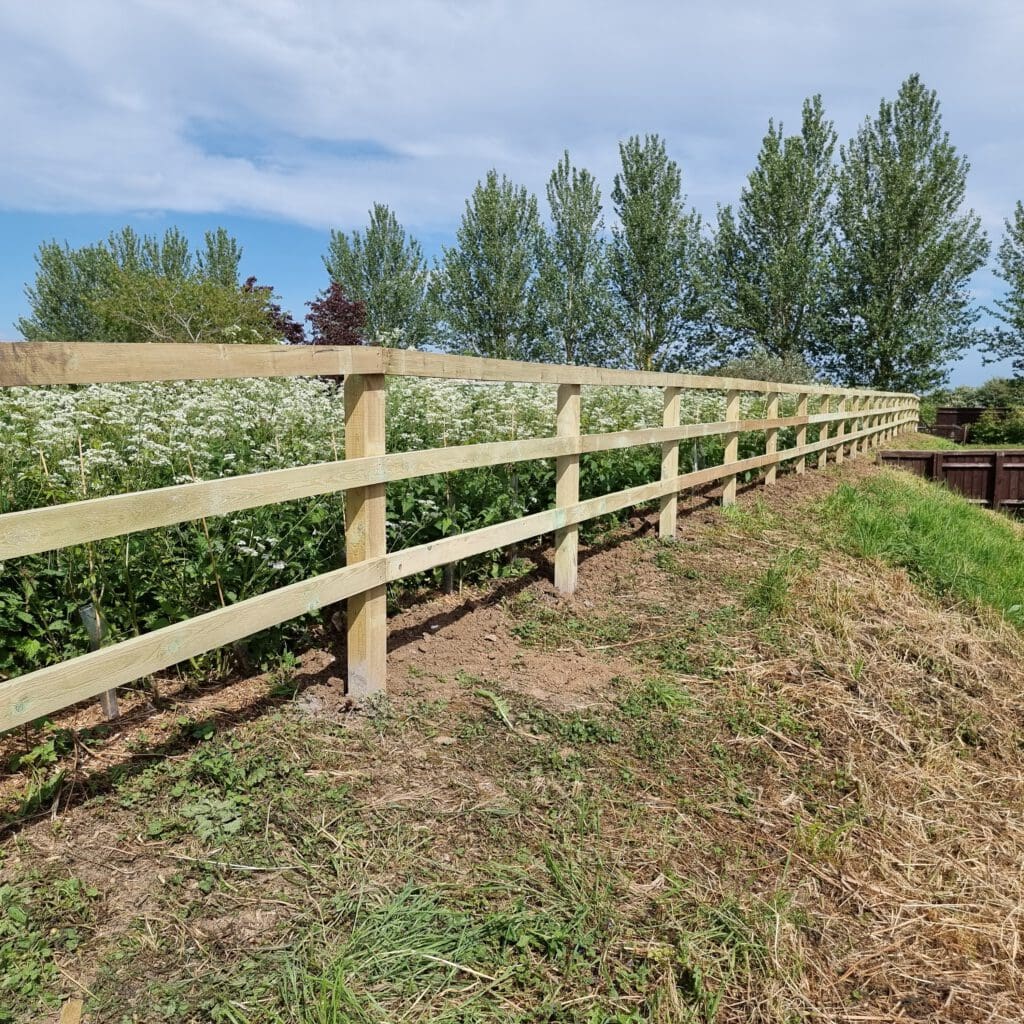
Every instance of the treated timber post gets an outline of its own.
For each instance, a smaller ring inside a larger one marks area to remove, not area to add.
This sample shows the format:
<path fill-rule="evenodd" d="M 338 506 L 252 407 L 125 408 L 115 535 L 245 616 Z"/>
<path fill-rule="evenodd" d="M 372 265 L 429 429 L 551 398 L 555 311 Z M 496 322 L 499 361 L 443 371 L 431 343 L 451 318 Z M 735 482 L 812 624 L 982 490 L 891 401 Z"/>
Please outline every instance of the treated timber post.
<path fill-rule="evenodd" d="M 347 624 L 348 694 L 358 700 L 382 692 L 386 687 L 386 649 L 387 645 L 386 586 L 380 585 L 347 599 Z M 385 454 L 385 431 L 385 376 L 381 374 L 347 374 L 344 379 L 345 435 L 345 456 L 346 460 Z M 386 484 L 373 485 L 348 489 L 345 496 L 346 542 L 346 563 L 350 565 L 370 559 L 383 558 L 386 554 Z"/>
<path fill-rule="evenodd" d="M 851 410 L 855 415 L 850 425 L 850 433 L 855 436 L 858 433 L 862 426 L 863 421 L 859 415 L 863 405 L 863 400 L 861 396 L 855 396 L 851 401 L 852 408 Z M 850 444 L 850 450 L 849 452 L 851 459 L 855 459 L 859 452 L 863 450 L 863 445 L 854 437 Z"/>
<path fill-rule="evenodd" d="M 806 418 L 808 414 L 808 393 L 799 393 L 797 403 L 797 416 Z M 796 430 L 795 443 L 797 448 L 805 446 L 807 442 L 807 423 L 798 426 Z M 795 465 L 795 472 L 802 475 L 806 469 L 806 456 L 802 455 L 797 458 Z"/>
<path fill-rule="evenodd" d="M 819 408 L 819 414 L 829 414 L 831 407 L 831 401 L 829 395 L 822 395 L 820 399 Z M 828 460 L 828 451 L 826 447 L 819 452 L 817 465 L 819 469 L 825 468 Z M 830 434 L 830 424 L 826 423 L 822 423 L 820 429 L 819 436 L 819 440 L 823 442 L 829 438 Z"/>
<path fill-rule="evenodd" d="M 766 409 L 765 413 L 766 419 L 777 419 L 779 411 L 779 393 L 771 392 L 766 395 Z M 768 427 L 766 431 L 765 451 L 766 455 L 778 453 L 778 427 Z M 775 485 L 777 477 L 777 464 L 772 464 L 767 467 L 764 481 L 765 485 Z"/>
<path fill-rule="evenodd" d="M 578 525 L 571 525 L 557 530 L 555 536 L 555 588 L 562 593 L 571 594 L 576 591 L 578 572 Z M 557 393 L 556 432 L 559 437 L 580 436 L 581 410 L 581 389 L 579 384 L 559 384 Z M 556 508 L 564 508 L 579 502 L 580 454 L 556 457 Z"/>
<path fill-rule="evenodd" d="M 726 396 L 725 421 L 738 421 L 740 417 L 740 392 L 736 390 L 728 390 Z M 735 431 L 725 435 L 727 439 L 724 452 L 723 465 L 727 465 L 738 461 L 738 449 L 739 433 Z M 722 506 L 726 507 L 735 504 L 737 488 L 737 478 L 735 474 L 724 478 L 722 497 Z"/>
<path fill-rule="evenodd" d="M 659 535 L 662 538 L 675 538 L 678 509 L 678 493 L 674 489 L 670 494 L 662 495 L 660 506 Z M 663 394 L 663 427 L 678 427 L 680 422 L 680 387 L 665 387 Z M 679 441 L 677 439 L 662 444 L 661 479 L 665 481 L 673 479 L 679 475 Z"/>
<path fill-rule="evenodd" d="M 846 418 L 837 421 L 835 436 L 839 442 L 835 447 L 835 460 L 836 464 L 842 464 L 845 456 L 843 439 L 846 434 Z M 846 396 L 841 396 L 838 401 L 836 411 L 841 414 L 846 412 L 847 406 L 847 401 Z"/>

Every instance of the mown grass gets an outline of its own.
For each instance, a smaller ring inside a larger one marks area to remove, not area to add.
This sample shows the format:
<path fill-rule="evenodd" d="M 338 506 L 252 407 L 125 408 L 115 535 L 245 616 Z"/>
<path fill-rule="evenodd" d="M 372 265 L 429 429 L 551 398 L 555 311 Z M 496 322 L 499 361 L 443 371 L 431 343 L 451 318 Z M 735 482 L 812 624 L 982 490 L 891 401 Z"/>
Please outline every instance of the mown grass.
<path fill-rule="evenodd" d="M 904 474 L 887 473 L 853 484 L 842 484 L 825 502 L 821 513 L 835 530 L 839 545 L 859 557 L 875 558 L 906 569 L 917 582 L 939 596 L 986 604 L 1020 627 L 1024 627 L 1024 533 L 1014 522 L 975 506 L 948 490 Z"/>

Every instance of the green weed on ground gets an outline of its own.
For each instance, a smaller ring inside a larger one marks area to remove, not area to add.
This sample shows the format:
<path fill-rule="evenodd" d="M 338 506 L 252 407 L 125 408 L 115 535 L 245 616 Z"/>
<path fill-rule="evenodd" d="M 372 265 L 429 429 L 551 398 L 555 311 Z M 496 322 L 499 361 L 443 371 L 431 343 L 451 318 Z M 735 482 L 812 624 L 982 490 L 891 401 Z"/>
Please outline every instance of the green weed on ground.
<path fill-rule="evenodd" d="M 942 488 L 903 474 L 885 473 L 857 483 L 841 485 L 821 506 L 821 516 L 830 526 L 839 545 L 856 556 L 878 559 L 907 569 L 916 582 L 937 595 L 967 602 L 982 602 L 1024 629 L 1024 534 L 1018 526 Z"/>

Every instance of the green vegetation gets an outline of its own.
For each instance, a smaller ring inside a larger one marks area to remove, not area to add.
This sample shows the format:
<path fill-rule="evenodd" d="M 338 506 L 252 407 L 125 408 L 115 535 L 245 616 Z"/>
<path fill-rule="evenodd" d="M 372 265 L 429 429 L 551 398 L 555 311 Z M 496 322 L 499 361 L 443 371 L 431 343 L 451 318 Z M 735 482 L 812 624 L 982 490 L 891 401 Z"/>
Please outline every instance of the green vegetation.
<path fill-rule="evenodd" d="M 937 96 L 914 74 L 904 82 L 895 101 L 882 101 L 876 118 L 866 120 L 853 139 L 842 147 L 835 205 L 836 238 L 833 249 L 836 332 L 826 340 L 825 361 L 839 380 L 900 391 L 926 391 L 939 385 L 949 376 L 944 364 L 975 341 L 973 326 L 980 314 L 969 289 L 970 276 L 984 265 L 990 248 L 977 213 L 963 210 L 969 165 L 944 132 Z"/>
<path fill-rule="evenodd" d="M 828 293 L 830 224 L 829 211 L 835 184 L 833 157 L 836 141 L 835 127 L 825 117 L 820 95 L 804 102 L 800 135 L 784 136 L 783 126 L 770 121 L 755 167 L 741 192 L 736 214 L 730 205 L 720 208 L 714 249 L 717 289 L 715 312 L 723 327 L 742 341 L 741 349 L 753 353 L 761 346 L 771 359 L 794 362 L 809 359 L 821 338 L 828 337 L 827 311 L 821 297 Z M 789 380 L 775 376 L 761 379 Z"/>
<path fill-rule="evenodd" d="M 838 531 L 836 542 L 860 557 L 875 558 L 907 569 L 913 578 L 933 592 L 956 601 L 984 603 L 1018 626 L 1024 627 L 1024 534 L 1017 524 L 974 506 L 966 500 L 943 489 L 901 474 L 888 473 L 856 485 L 843 484 L 825 504 L 823 513 Z"/>

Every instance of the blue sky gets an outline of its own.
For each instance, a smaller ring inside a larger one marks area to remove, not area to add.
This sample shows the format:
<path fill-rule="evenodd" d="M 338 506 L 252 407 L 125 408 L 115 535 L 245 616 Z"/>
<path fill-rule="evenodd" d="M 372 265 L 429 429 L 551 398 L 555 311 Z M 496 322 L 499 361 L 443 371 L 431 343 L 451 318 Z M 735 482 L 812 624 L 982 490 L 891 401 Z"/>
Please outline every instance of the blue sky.
<path fill-rule="evenodd" d="M 176 223 L 198 241 L 206 229 L 224 224 L 244 246 L 243 272 L 273 285 L 295 313 L 325 283 L 321 258 L 330 229 L 361 226 L 373 201 L 387 202 L 432 255 L 450 240 L 471 187 L 492 165 L 539 193 L 563 147 L 598 176 L 607 195 L 617 165 L 617 141 L 635 132 L 659 131 L 682 168 L 689 199 L 706 216 L 737 197 L 770 116 L 796 127 L 803 97 L 819 91 L 843 139 L 913 70 L 939 92 L 951 138 L 973 162 L 968 197 L 995 242 L 1016 199 L 1024 197 L 1024 60 L 1024 5 L 1015 0 L 864 0 L 860 3 L 732 0 L 712 3 L 579 0 L 377 0 L 376 4 L 309 0 L 48 0 L 0 8 L 0 87 L 4 124 L 0 176 L 0 336 L 12 337 L 38 242 L 51 237 L 86 244 L 127 223 L 152 232 Z M 954 368 L 954 383 L 974 383 L 999 371 L 972 353 Z M 984 272 L 975 281 L 979 302 L 998 296 L 998 280 Z"/>

